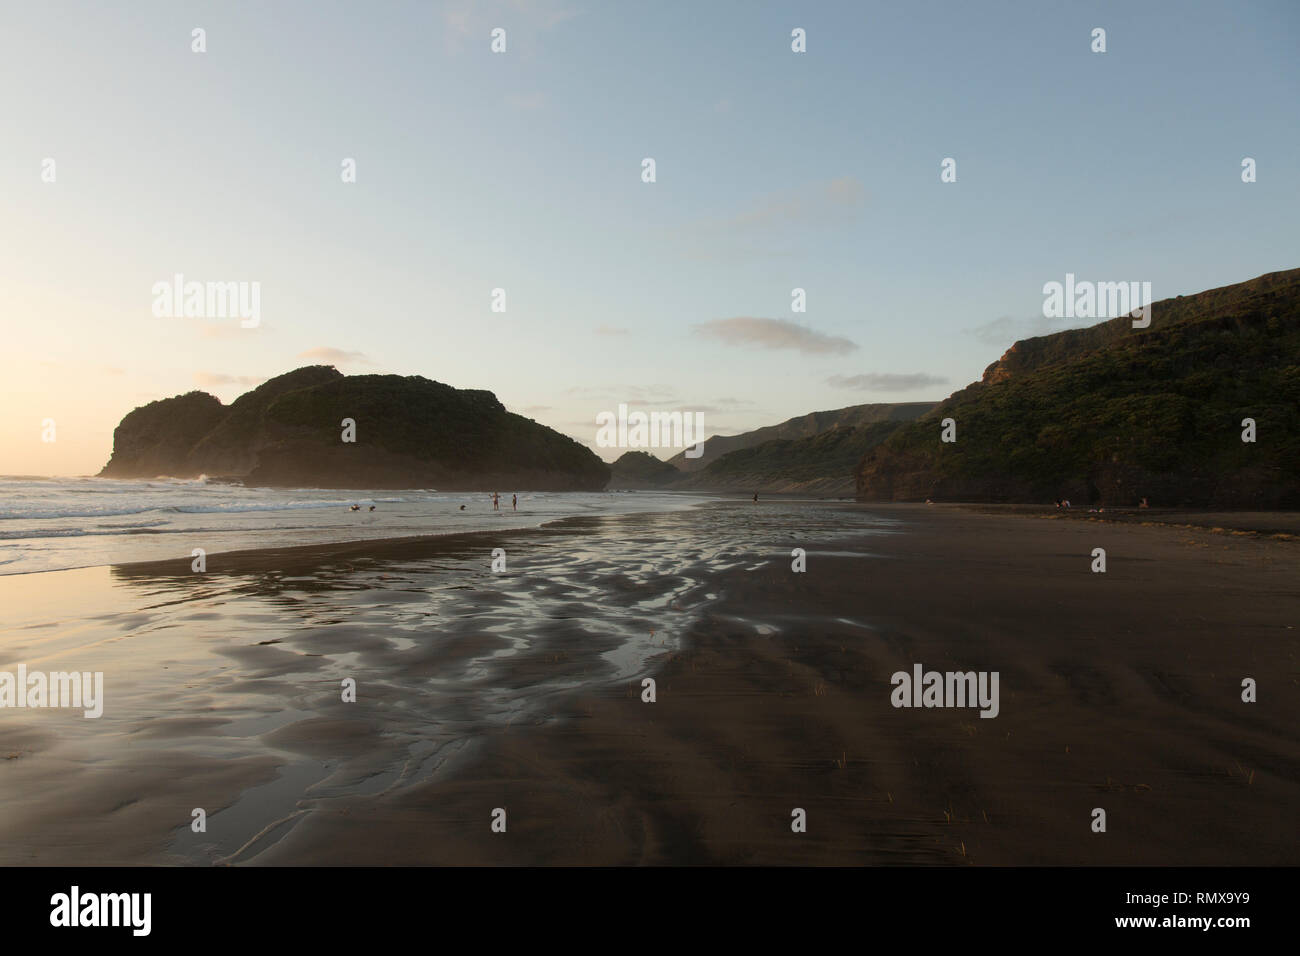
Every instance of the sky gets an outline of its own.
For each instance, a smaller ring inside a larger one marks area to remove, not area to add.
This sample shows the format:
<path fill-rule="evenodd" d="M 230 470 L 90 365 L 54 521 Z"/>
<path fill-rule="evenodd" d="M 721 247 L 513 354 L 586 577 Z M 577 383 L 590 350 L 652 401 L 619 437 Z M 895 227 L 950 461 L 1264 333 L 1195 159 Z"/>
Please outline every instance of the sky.
<path fill-rule="evenodd" d="M 503 0 L 432 2 L 49 2 L 0 5 L 0 323 L 0 474 L 93 475 L 109 458 L 115 424 L 136 405 L 201 388 L 228 402 L 267 378 L 306 364 L 333 364 L 347 374 L 397 373 L 493 391 L 508 408 L 595 446 L 597 413 L 631 408 L 702 413 L 706 433 L 732 434 L 815 410 L 865 403 L 938 400 L 973 381 L 1017 339 L 1093 322 L 1043 318 L 1044 284 L 1065 279 L 1150 282 L 1156 301 L 1300 266 L 1300 3 L 1281 2 L 946 3 Z M 156 314 L 155 283 L 185 281 L 258 283 L 261 319 Z M 1242 182 L 1243 158 L 1256 160 L 1256 182 Z M 944 159 L 955 160 L 955 182 L 940 180 Z M 806 312 L 792 311 L 794 288 L 805 290 Z M 491 50 L 493 29 L 505 30 L 505 52 Z M 505 312 L 493 312 L 493 289 L 505 289 Z M 1105 29 L 1106 52 L 1093 52 L 1095 28 Z M 793 30 L 804 30 L 806 52 L 793 51 Z M 608 461 L 623 449 L 594 448 Z"/>

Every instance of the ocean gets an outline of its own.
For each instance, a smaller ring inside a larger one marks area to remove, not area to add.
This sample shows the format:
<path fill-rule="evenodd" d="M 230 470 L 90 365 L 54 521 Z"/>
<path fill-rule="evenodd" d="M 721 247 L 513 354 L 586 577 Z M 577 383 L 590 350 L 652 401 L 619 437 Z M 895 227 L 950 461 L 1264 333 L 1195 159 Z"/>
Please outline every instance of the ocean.
<path fill-rule="evenodd" d="M 491 491 L 443 493 L 433 489 L 400 491 L 249 488 L 199 479 L 120 480 L 97 478 L 16 477 L 0 477 L 0 575 L 160 560 L 189 558 L 196 547 L 209 555 L 226 551 L 531 527 L 569 516 L 672 511 L 702 500 L 681 494 L 633 492 L 520 493 L 517 512 L 510 507 L 514 489 L 499 489 L 501 511 L 492 510 Z"/>

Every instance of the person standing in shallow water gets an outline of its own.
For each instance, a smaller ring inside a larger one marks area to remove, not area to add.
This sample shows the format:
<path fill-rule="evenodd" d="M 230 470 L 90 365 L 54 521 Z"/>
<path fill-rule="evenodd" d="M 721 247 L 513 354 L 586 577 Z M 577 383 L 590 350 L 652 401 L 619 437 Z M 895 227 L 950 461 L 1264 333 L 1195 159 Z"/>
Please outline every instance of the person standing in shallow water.
<path fill-rule="evenodd" d="M 494 492 L 492 499 L 494 511 L 499 511 L 499 497 L 498 493 Z"/>
<path fill-rule="evenodd" d="M 753 497 L 753 502 L 756 503 L 758 502 L 758 494 L 756 491 Z"/>
<path fill-rule="evenodd" d="M 512 495 L 512 510 L 517 512 L 517 494 Z"/>

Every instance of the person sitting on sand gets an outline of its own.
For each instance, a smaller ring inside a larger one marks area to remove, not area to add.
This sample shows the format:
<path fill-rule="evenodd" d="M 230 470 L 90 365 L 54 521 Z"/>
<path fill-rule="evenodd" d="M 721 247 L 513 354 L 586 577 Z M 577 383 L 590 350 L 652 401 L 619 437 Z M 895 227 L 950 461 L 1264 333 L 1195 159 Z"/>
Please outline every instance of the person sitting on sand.
<path fill-rule="evenodd" d="M 358 504 L 354 504 L 350 507 L 350 511 L 358 511 L 360 510 L 360 506 Z"/>
<path fill-rule="evenodd" d="M 465 510 L 466 507 L 463 503 L 461 506 L 460 504 L 459 510 Z"/>
<path fill-rule="evenodd" d="M 368 510 L 372 512 L 376 510 L 376 506 L 372 504 L 369 508 Z"/>

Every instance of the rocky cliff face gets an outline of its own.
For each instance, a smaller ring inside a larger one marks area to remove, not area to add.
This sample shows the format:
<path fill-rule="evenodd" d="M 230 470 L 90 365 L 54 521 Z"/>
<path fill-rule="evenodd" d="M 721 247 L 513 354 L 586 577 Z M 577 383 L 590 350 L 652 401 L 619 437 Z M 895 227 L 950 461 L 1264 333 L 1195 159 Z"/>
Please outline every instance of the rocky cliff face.
<path fill-rule="evenodd" d="M 604 487 L 610 469 L 583 445 L 538 423 L 506 411 L 491 392 L 458 389 L 417 376 L 343 376 L 331 367 L 313 366 L 275 377 L 226 407 L 212 396 L 200 392 L 152 403 L 129 413 L 115 431 L 113 456 L 100 475 L 106 477 L 194 477 L 201 474 L 242 478 L 246 483 L 269 486 L 476 489 L 498 486 L 544 490 L 592 490 Z M 354 441 L 344 441 L 344 419 L 354 422 Z"/>
<path fill-rule="evenodd" d="M 1126 316 L 1083 329 L 1016 342 L 976 383 L 951 396 L 923 418 L 904 425 L 863 456 L 856 473 L 857 495 L 866 500 L 1049 501 L 1063 496 L 1075 503 L 1132 505 L 1145 495 L 1153 504 L 1239 508 L 1300 508 L 1300 270 L 1290 270 L 1199 294 L 1156 302 L 1149 329 L 1135 330 Z M 941 442 L 941 421 L 949 417 L 956 422 L 956 443 Z M 1244 418 L 1255 421 L 1257 441 L 1243 442 Z"/>

